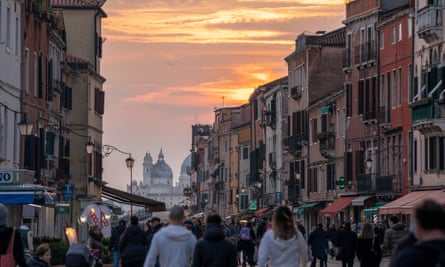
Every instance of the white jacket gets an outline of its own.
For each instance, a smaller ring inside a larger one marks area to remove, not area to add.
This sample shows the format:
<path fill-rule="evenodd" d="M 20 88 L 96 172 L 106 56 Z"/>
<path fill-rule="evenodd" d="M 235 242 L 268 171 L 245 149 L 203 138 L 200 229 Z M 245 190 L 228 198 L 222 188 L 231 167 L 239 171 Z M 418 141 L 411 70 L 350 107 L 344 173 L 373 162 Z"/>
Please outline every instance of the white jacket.
<path fill-rule="evenodd" d="M 274 233 L 273 230 L 268 230 L 264 235 L 261 240 L 258 253 L 258 267 L 265 267 L 267 262 L 269 267 L 295 267 L 302 266 L 306 267 L 309 260 L 308 249 L 306 242 L 304 238 L 300 232 L 298 232 L 298 238 L 294 237 L 290 239 L 286 240 L 282 240 L 274 237 Z"/>
<path fill-rule="evenodd" d="M 195 247 L 197 241 L 195 236 L 188 230 L 185 227 L 176 225 L 170 225 L 163 228 L 154 235 L 149 251 L 144 263 L 144 267 L 151 267 L 155 266 L 157 256 L 159 256 L 159 262 L 161 267 L 187 267 L 191 265 Z"/>

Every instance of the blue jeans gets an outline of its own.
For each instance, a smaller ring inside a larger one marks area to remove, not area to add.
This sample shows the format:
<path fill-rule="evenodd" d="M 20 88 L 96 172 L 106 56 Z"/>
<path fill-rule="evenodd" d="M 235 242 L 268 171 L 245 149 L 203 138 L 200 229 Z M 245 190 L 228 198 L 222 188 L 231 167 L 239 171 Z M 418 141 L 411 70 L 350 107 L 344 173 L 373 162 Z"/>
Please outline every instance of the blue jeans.
<path fill-rule="evenodd" d="M 113 267 L 119 267 L 119 252 L 117 251 L 113 251 Z"/>

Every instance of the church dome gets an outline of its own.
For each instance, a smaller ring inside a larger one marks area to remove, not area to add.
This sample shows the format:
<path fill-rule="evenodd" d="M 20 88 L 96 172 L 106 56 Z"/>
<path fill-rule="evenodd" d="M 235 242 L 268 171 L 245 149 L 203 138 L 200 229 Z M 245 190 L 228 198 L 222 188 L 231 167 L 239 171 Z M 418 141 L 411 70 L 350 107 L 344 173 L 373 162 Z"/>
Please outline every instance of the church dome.
<path fill-rule="evenodd" d="M 191 166 L 191 154 L 189 154 L 184 160 L 181 166 L 181 174 L 180 172 L 181 176 L 183 174 L 187 174 L 187 173 Z"/>
<path fill-rule="evenodd" d="M 163 153 L 161 148 L 161 151 L 159 155 L 157 163 L 156 163 L 152 166 L 151 173 L 151 177 L 156 178 L 171 178 L 173 177 L 173 173 L 171 167 L 165 162 Z"/>

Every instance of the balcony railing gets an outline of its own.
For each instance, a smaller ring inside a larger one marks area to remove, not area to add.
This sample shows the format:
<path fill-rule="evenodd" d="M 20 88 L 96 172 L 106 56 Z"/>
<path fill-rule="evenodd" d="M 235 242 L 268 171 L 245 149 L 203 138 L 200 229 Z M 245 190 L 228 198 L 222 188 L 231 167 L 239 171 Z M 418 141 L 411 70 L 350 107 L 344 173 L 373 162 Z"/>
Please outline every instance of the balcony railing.
<path fill-rule="evenodd" d="M 401 193 L 399 183 L 400 185 L 401 180 L 401 176 L 399 175 L 389 175 L 385 176 L 377 176 L 376 179 L 376 193 L 380 194 L 389 193 Z"/>
<path fill-rule="evenodd" d="M 289 136 L 287 142 L 289 148 L 289 152 L 293 154 L 298 154 L 302 152 L 302 135 L 295 135 L 293 136 Z"/>
<path fill-rule="evenodd" d="M 376 41 L 371 41 L 366 43 L 359 45 L 355 47 L 355 64 L 360 64 L 367 63 L 371 61 L 376 61 L 377 57 L 377 48 Z"/>
<path fill-rule="evenodd" d="M 411 105 L 412 111 L 412 119 L 413 127 L 416 127 L 426 123 L 430 123 L 435 120 L 441 119 L 442 120 L 444 119 L 443 112 L 443 107 L 437 101 L 432 98 L 426 98 L 428 99 L 423 99 Z"/>
<path fill-rule="evenodd" d="M 363 113 L 363 121 L 368 121 L 375 120 L 377 119 L 376 112 L 374 111 L 367 111 Z"/>
<path fill-rule="evenodd" d="M 418 24 L 418 32 L 419 37 L 425 39 L 425 41 L 429 42 L 435 39 L 442 39 L 442 12 L 443 6 L 438 6 L 432 5 L 420 10 L 419 9 L 417 22 Z"/>
<path fill-rule="evenodd" d="M 360 192 L 371 192 L 372 190 L 372 174 L 360 174 L 358 175 L 357 176 L 357 190 Z"/>
<path fill-rule="evenodd" d="M 301 97 L 302 93 L 302 91 L 303 87 L 298 85 L 291 88 L 291 96 L 293 99 L 297 99 L 297 98 Z"/>

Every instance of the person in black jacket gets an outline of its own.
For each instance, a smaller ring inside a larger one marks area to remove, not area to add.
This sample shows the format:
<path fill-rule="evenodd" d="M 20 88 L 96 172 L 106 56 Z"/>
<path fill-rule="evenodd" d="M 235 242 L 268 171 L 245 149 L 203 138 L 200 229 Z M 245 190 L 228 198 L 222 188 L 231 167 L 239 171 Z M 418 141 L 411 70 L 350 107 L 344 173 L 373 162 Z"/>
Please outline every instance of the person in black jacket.
<path fill-rule="evenodd" d="M 353 265 L 356 252 L 357 240 L 357 234 L 351 230 L 351 223 L 347 221 L 344 225 L 344 230 L 342 230 L 339 234 L 338 245 L 339 243 L 339 256 L 342 262 L 342 267 L 352 267 Z"/>
<path fill-rule="evenodd" d="M 401 249 L 391 260 L 391 267 L 410 267 L 419 266 L 426 267 L 445 266 L 445 208 L 440 204 L 434 200 L 429 199 L 421 202 L 415 209 L 416 230 L 415 234 L 418 240 L 416 244 Z"/>
<path fill-rule="evenodd" d="M 18 230 L 11 227 L 6 227 L 7 221 L 7 210 L 6 205 L 0 204 L 0 254 L 6 254 L 14 229 L 14 238 L 13 255 L 16 262 L 20 267 L 25 267 L 29 266 L 26 263 L 23 246 L 21 239 L 20 234 Z"/>
<path fill-rule="evenodd" d="M 113 267 L 118 267 L 119 265 L 119 246 L 120 238 L 126 227 L 126 223 L 124 220 L 120 220 L 118 226 L 117 226 L 113 228 L 111 237 L 110 242 L 109 251 L 113 253 Z"/>
<path fill-rule="evenodd" d="M 237 261 L 236 256 L 237 254 L 235 246 L 230 240 L 226 239 L 221 224 L 222 220 L 219 214 L 211 214 L 207 216 L 207 225 L 204 234 L 203 239 L 196 244 L 193 260 L 193 267 L 210 267 L 208 266 L 217 267 L 237 267 Z"/>
<path fill-rule="evenodd" d="M 317 259 L 319 259 L 319 263 L 321 267 L 325 266 L 327 259 L 328 241 L 327 238 L 326 233 L 323 229 L 323 224 L 319 223 L 317 228 L 309 234 L 308 243 L 311 249 L 313 259 L 312 257 L 311 267 L 315 267 L 316 265 Z"/>
<path fill-rule="evenodd" d="M 128 227 L 123 233 L 119 245 L 119 252 L 120 254 L 122 267 L 142 267 L 145 259 L 146 251 L 147 240 L 143 230 L 137 225 L 139 221 L 137 216 L 131 216 L 130 221 L 131 224 Z"/>

